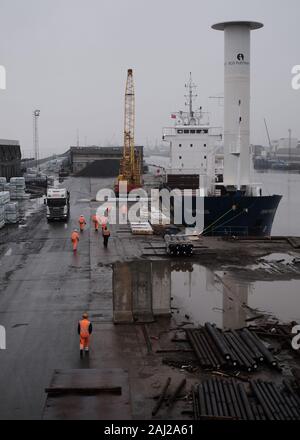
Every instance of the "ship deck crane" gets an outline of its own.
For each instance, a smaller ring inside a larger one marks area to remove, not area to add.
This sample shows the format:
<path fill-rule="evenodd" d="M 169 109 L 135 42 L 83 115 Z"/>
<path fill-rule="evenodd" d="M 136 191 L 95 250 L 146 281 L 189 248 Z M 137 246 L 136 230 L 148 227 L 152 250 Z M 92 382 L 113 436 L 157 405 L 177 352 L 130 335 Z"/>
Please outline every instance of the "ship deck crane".
<path fill-rule="evenodd" d="M 140 160 L 135 149 L 135 94 L 133 76 L 133 70 L 129 69 L 128 71 L 125 96 L 125 107 L 124 130 L 124 143 L 123 156 L 120 163 L 120 173 L 118 177 L 118 181 L 115 188 L 115 192 L 118 196 L 120 182 L 127 182 L 127 193 L 134 189 L 141 187 L 141 167 Z"/>

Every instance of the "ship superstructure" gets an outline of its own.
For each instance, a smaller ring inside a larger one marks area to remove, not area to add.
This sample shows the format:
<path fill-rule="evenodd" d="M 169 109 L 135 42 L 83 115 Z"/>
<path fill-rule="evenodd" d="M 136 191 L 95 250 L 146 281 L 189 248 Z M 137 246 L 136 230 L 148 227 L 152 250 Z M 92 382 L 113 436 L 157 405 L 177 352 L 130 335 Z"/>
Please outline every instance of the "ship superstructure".
<path fill-rule="evenodd" d="M 222 136 L 215 134 L 201 108 L 197 111 L 193 110 L 194 86 L 191 77 L 187 87 L 188 91 L 187 98 L 188 111 L 175 113 L 171 116 L 175 119 L 175 127 L 163 129 L 163 140 L 169 142 L 171 150 L 170 168 L 166 170 L 164 185 L 169 189 L 190 190 L 191 203 L 187 203 L 186 191 L 181 203 L 184 217 L 186 209 L 191 209 L 195 218 L 197 210 L 196 197 L 203 197 L 204 215 L 204 227 L 201 234 L 212 235 L 227 235 L 266 236 L 271 234 L 272 225 L 281 196 L 277 195 L 264 195 L 262 186 L 257 183 L 252 183 L 250 178 L 250 34 L 252 30 L 262 28 L 262 24 L 254 22 L 230 22 L 214 25 L 213 29 L 225 31 L 224 130 L 224 166 L 222 179 L 216 178 L 216 170 L 215 153 Z M 173 199 L 173 212 L 179 200 Z M 185 204 L 193 208 L 185 208 Z M 192 223 L 185 226 L 194 226 Z"/>
<path fill-rule="evenodd" d="M 163 129 L 163 140 L 169 143 L 170 147 L 170 166 L 166 171 L 166 184 L 171 187 L 184 188 L 199 190 L 199 195 L 211 195 L 214 190 L 215 176 L 215 154 L 216 148 L 222 139 L 222 134 L 214 134 L 214 130 L 210 126 L 208 114 L 203 112 L 202 106 L 195 111 L 193 107 L 194 100 L 197 96 L 193 93 L 196 87 L 190 73 L 190 77 L 186 87 L 186 105 L 189 111 L 181 111 L 173 113 L 171 116 L 175 123 L 174 127 L 167 127 Z"/>

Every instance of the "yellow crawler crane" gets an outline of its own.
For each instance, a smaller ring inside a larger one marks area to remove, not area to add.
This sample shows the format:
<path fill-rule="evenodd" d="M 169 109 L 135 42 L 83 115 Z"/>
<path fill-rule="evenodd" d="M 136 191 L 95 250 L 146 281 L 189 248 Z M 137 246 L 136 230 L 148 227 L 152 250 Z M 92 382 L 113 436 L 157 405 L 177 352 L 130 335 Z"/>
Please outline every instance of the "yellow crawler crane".
<path fill-rule="evenodd" d="M 140 160 L 136 151 L 135 150 L 134 134 L 135 126 L 135 94 L 133 76 L 133 70 L 129 69 L 128 71 L 125 96 L 125 110 L 124 133 L 124 144 L 123 157 L 120 164 L 120 173 L 118 177 L 118 181 L 115 187 L 115 192 L 117 196 L 119 193 L 119 186 L 120 182 L 127 182 L 127 191 L 129 192 L 134 189 L 141 187 L 141 172 L 140 174 L 141 167 Z"/>

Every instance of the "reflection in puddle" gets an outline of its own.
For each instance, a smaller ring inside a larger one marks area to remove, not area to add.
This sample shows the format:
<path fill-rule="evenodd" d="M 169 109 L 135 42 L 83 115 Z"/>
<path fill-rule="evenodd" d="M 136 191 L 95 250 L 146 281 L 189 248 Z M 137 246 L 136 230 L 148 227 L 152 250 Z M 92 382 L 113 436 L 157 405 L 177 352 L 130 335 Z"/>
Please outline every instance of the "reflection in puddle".
<path fill-rule="evenodd" d="M 240 328 L 245 326 L 257 316 L 262 313 L 270 314 L 282 321 L 300 321 L 300 280 L 286 281 L 257 281 L 251 282 L 241 278 L 231 272 L 215 272 L 200 265 L 190 263 L 183 265 L 168 261 L 142 262 L 114 264 L 114 312 L 115 322 L 132 322 L 136 320 L 152 321 L 156 315 L 172 314 L 178 322 L 189 322 L 195 325 L 203 325 L 206 321 L 215 323 L 221 328 Z"/>
<path fill-rule="evenodd" d="M 21 227 L 25 225 L 28 218 L 41 209 L 44 205 L 44 198 L 42 197 L 43 198 L 38 198 L 25 201 L 22 201 L 18 203 L 19 209 L 19 215 L 20 219 L 19 223 Z"/>

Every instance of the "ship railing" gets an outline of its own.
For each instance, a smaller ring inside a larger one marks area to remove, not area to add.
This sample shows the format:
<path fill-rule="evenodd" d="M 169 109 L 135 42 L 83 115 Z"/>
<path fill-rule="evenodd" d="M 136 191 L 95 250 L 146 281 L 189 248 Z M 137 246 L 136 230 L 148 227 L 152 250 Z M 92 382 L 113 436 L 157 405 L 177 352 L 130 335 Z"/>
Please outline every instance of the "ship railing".
<path fill-rule="evenodd" d="M 162 135 L 163 141 L 165 137 L 170 136 L 175 136 L 177 133 L 177 128 L 175 127 L 164 127 L 162 133 Z"/>
<path fill-rule="evenodd" d="M 219 235 L 231 237 L 234 236 L 249 236 L 249 231 L 248 227 L 233 227 L 226 226 L 222 227 L 219 227 L 211 228 L 211 235 L 214 236 L 221 236 Z"/>
<path fill-rule="evenodd" d="M 199 177 L 202 176 L 207 176 L 207 173 L 203 172 L 199 172 L 199 168 L 165 168 L 166 172 L 166 174 L 175 175 L 181 174 L 184 175 L 199 175 Z"/>

